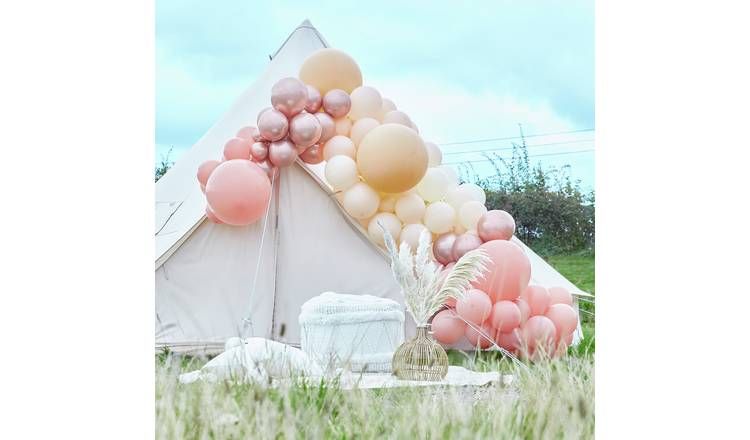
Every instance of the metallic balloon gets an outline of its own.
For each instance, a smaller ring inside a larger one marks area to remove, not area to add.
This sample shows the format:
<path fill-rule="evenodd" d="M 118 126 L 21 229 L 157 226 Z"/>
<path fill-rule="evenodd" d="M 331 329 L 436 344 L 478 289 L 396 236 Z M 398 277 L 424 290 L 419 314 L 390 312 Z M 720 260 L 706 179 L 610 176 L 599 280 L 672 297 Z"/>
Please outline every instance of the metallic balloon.
<path fill-rule="evenodd" d="M 298 79 L 291 77 L 280 79 L 272 88 L 271 93 L 271 101 L 273 108 L 279 111 L 289 118 L 301 112 L 307 104 L 308 98 L 308 91 L 306 85 Z"/>
<path fill-rule="evenodd" d="M 433 253 L 437 261 L 442 264 L 446 265 L 454 261 L 452 251 L 454 243 L 457 237 L 455 233 L 446 233 L 439 236 L 435 241 L 433 245 Z"/>
<path fill-rule="evenodd" d="M 512 216 L 508 213 L 502 210 L 491 210 L 482 215 L 477 224 L 477 231 L 480 238 L 485 242 L 493 240 L 510 240 L 515 232 L 515 222 Z"/>
<path fill-rule="evenodd" d="M 305 110 L 311 113 L 315 113 L 321 108 L 322 104 L 322 97 L 319 91 L 313 86 L 307 85 L 307 92 L 308 96 L 306 105 Z"/>
<path fill-rule="evenodd" d="M 285 167 L 294 163 L 298 155 L 298 151 L 294 143 L 288 139 L 285 139 L 271 143 L 269 149 L 269 159 L 274 166 L 281 167 Z"/>
<path fill-rule="evenodd" d="M 322 112 L 320 113 L 316 113 L 315 116 L 318 120 L 322 128 L 322 133 L 319 142 L 324 143 L 334 136 L 336 135 L 336 125 L 334 120 L 328 113 Z"/>
<path fill-rule="evenodd" d="M 475 249 L 482 245 L 482 240 L 476 235 L 472 233 L 467 232 L 458 236 L 457 236 L 453 245 L 452 254 L 454 260 L 457 261 L 465 254 L 470 251 Z"/>
<path fill-rule="evenodd" d="M 300 158 L 307 164 L 317 164 L 321 163 L 324 159 L 323 154 L 323 144 L 316 144 L 304 150 L 304 152 L 300 154 Z"/>
<path fill-rule="evenodd" d="M 264 139 L 261 135 L 259 130 L 257 127 L 253 127 L 252 138 L 255 142 L 259 142 L 264 140 Z"/>
<path fill-rule="evenodd" d="M 264 161 L 257 162 L 257 165 L 268 175 L 269 179 L 273 179 L 274 175 L 278 178 L 279 168 L 275 166 L 271 163 L 269 159 L 262 160 Z"/>
<path fill-rule="evenodd" d="M 260 134 L 264 140 L 274 142 L 282 139 L 287 135 L 289 124 L 287 117 L 279 111 L 271 109 L 261 113 L 258 119 L 258 127 Z"/>
<path fill-rule="evenodd" d="M 302 112 L 292 118 L 289 125 L 289 138 L 296 144 L 298 148 L 303 150 L 313 145 L 319 141 L 322 133 L 322 127 L 317 117 L 310 113 Z"/>
<path fill-rule="evenodd" d="M 345 91 L 338 89 L 333 89 L 326 93 L 323 99 L 323 107 L 326 112 L 334 118 L 340 118 L 346 116 L 349 112 L 351 108 L 351 100 L 349 95 Z"/>
<path fill-rule="evenodd" d="M 259 162 L 263 161 L 268 157 L 269 149 L 269 144 L 266 142 L 256 142 L 252 144 L 250 152 L 252 157 L 254 161 Z"/>

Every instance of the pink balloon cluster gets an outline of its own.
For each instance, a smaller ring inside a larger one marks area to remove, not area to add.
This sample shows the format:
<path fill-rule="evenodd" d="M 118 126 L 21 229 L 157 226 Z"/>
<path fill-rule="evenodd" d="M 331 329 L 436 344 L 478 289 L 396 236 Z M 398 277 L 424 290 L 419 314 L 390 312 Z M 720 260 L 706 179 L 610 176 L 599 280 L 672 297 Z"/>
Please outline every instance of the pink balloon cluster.
<path fill-rule="evenodd" d="M 457 234 L 450 232 L 441 235 L 433 242 L 433 252 L 436 260 L 440 263 L 446 265 L 455 262 L 466 253 L 481 246 L 483 243 L 495 240 L 510 240 L 515 232 L 515 221 L 509 213 L 501 210 L 490 210 L 483 214 L 477 223 L 477 229 L 476 233 L 468 232 Z"/>

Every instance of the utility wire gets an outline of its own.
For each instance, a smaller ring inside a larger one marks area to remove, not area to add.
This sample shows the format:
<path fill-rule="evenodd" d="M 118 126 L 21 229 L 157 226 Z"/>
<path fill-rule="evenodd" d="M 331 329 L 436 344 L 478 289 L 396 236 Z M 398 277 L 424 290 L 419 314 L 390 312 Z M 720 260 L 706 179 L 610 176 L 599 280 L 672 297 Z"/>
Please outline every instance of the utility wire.
<path fill-rule="evenodd" d="M 484 152 L 507 151 L 516 148 L 521 148 L 521 146 L 516 147 L 494 148 L 481 149 L 466 151 L 457 151 L 444 153 L 444 156 L 466 154 Z M 527 145 L 526 149 L 527 148 L 533 148 L 538 147 L 581 143 L 590 142 L 594 142 L 594 139 L 580 139 L 582 140 L 577 140 L 558 142 L 547 143 L 541 144 Z"/>
<path fill-rule="evenodd" d="M 580 133 L 585 132 L 594 131 L 594 128 L 585 129 L 566 131 L 542 133 L 520 136 L 506 137 L 471 140 L 459 141 L 443 143 L 437 144 L 441 146 L 459 145 L 466 144 L 487 142 L 494 141 L 513 140 L 517 139 L 537 137 L 546 136 L 567 134 Z"/>
<path fill-rule="evenodd" d="M 529 158 L 537 157 L 552 156 L 564 155 L 580 153 L 591 152 L 595 151 L 595 149 L 589 149 L 585 150 L 581 150 L 562 152 L 541 154 L 535 155 L 528 155 Z M 485 159 L 477 160 L 464 161 L 450 162 L 443 164 L 445 165 L 457 165 L 471 163 L 487 162 L 491 162 L 494 158 L 483 158 Z M 508 158 L 501 158 L 504 159 L 510 159 Z"/>

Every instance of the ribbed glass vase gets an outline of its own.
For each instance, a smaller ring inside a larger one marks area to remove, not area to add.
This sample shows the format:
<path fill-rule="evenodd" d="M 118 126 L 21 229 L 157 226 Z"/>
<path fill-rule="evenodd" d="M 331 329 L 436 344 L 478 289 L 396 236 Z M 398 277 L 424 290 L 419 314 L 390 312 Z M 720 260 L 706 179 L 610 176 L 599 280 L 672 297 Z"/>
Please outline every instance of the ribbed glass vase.
<path fill-rule="evenodd" d="M 392 366 L 394 375 L 401 379 L 407 380 L 438 381 L 443 379 L 448 371 L 448 359 L 447 354 L 441 345 L 436 342 L 428 333 L 426 326 L 419 326 L 415 337 L 399 346 L 393 355 Z"/>

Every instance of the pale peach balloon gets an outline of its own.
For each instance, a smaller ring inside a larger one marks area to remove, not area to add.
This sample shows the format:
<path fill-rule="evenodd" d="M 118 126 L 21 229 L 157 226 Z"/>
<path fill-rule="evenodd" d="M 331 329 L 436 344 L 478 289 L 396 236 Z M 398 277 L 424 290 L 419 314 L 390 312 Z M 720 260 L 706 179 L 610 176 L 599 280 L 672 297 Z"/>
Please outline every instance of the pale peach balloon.
<path fill-rule="evenodd" d="M 463 204 L 459 210 L 459 219 L 462 225 L 468 230 L 477 230 L 477 224 L 480 219 L 487 211 L 486 207 L 478 201 L 472 200 Z"/>
<path fill-rule="evenodd" d="M 357 151 L 355 146 L 351 139 L 345 136 L 337 135 L 328 140 L 325 144 L 324 151 L 324 157 L 328 162 L 333 156 L 343 155 L 355 160 Z"/>
<path fill-rule="evenodd" d="M 406 224 L 403 228 L 400 234 L 399 244 L 404 243 L 408 244 L 411 250 L 413 251 L 417 250 L 419 239 L 423 231 L 427 231 L 426 227 L 419 223 L 413 223 L 411 224 Z"/>
<path fill-rule="evenodd" d="M 382 98 L 380 94 L 375 88 L 367 86 L 362 86 L 353 90 L 350 95 L 351 103 L 351 108 L 348 116 L 354 121 L 364 118 L 376 118 L 378 115 L 382 107 Z"/>
<path fill-rule="evenodd" d="M 360 182 L 355 184 L 344 192 L 343 206 L 346 212 L 353 217 L 359 219 L 369 218 L 376 213 L 380 202 L 378 193 L 365 183 Z"/>
<path fill-rule="evenodd" d="M 573 299 L 572 295 L 566 288 L 562 287 L 550 287 L 548 290 L 550 294 L 550 304 L 566 304 L 572 306 L 573 304 Z"/>
<path fill-rule="evenodd" d="M 209 178 L 206 187 L 206 197 L 208 204 L 218 219 L 227 224 L 238 226 L 250 224 L 259 219 L 266 210 L 270 196 L 270 182 L 266 174 L 254 163 L 248 160 L 229 160 L 216 167 Z"/>
<path fill-rule="evenodd" d="M 349 94 L 356 88 L 362 85 L 362 74 L 359 67 L 353 58 L 347 54 L 339 50 L 331 48 L 325 48 L 317 51 L 310 55 L 303 63 L 299 72 L 299 78 L 306 84 L 313 86 L 323 95 L 331 89 L 343 89 Z"/>
<path fill-rule="evenodd" d="M 434 338 L 440 343 L 448 345 L 458 342 L 465 333 L 466 324 L 457 316 L 452 313 L 454 312 L 447 310 L 443 310 L 436 314 L 431 323 L 431 328 Z"/>
<path fill-rule="evenodd" d="M 427 151 L 421 138 L 412 130 L 397 124 L 382 124 L 369 131 L 361 141 L 357 153 L 357 163 L 360 173 L 366 182 L 379 192 L 396 193 L 405 191 L 415 186 L 424 176 L 427 170 L 428 158 Z"/>
<path fill-rule="evenodd" d="M 423 199 L 418 194 L 405 194 L 397 199 L 394 208 L 396 214 L 405 224 L 414 223 L 421 223 L 423 217 L 426 209 Z"/>
<path fill-rule="evenodd" d="M 398 110 L 392 110 L 384 115 L 382 121 L 383 124 L 387 124 L 389 123 L 402 125 L 409 128 L 412 128 L 412 122 L 408 115 L 402 111 Z"/>
<path fill-rule="evenodd" d="M 338 155 L 327 160 L 324 172 L 327 182 L 337 191 L 344 191 L 350 188 L 360 181 L 357 172 L 356 163 L 350 157 L 343 155 Z"/>
<path fill-rule="evenodd" d="M 436 144 L 432 142 L 425 142 L 425 145 L 428 151 L 428 167 L 439 167 L 442 162 L 442 152 L 440 148 Z"/>
<path fill-rule="evenodd" d="M 328 114 L 324 112 L 316 113 L 315 112 L 315 116 L 318 120 L 321 126 L 322 131 L 319 143 L 323 144 L 336 135 L 336 125 L 334 119 Z"/>
<path fill-rule="evenodd" d="M 341 117 L 343 118 L 335 119 L 335 130 L 337 135 L 349 136 L 351 128 L 352 128 L 352 124 L 351 120 L 346 117 Z"/>
<path fill-rule="evenodd" d="M 456 216 L 455 209 L 445 202 L 433 202 L 426 208 L 423 221 L 426 227 L 433 233 L 440 234 L 451 231 L 455 222 Z"/>
<path fill-rule="evenodd" d="M 423 178 L 416 186 L 417 191 L 423 199 L 429 202 L 437 201 L 443 199 L 451 186 L 450 180 L 440 168 L 428 168 Z"/>
<path fill-rule="evenodd" d="M 349 136 L 354 145 L 358 146 L 364 136 L 370 131 L 376 127 L 381 124 L 375 119 L 369 117 L 365 117 L 358 120 L 352 125 Z"/>
<path fill-rule="evenodd" d="M 372 241 L 381 246 L 385 245 L 383 227 L 387 230 L 393 238 L 396 243 L 398 240 L 402 227 L 401 221 L 392 213 L 378 213 L 371 218 L 368 225 L 368 232 Z"/>
<path fill-rule="evenodd" d="M 382 122 L 385 115 L 389 112 L 397 109 L 395 103 L 394 105 L 393 101 L 387 98 L 383 98 L 382 101 L 382 106 L 377 116 L 377 119 Z"/>
<path fill-rule="evenodd" d="M 446 201 L 458 211 L 460 210 L 464 203 L 474 200 L 479 202 L 484 205 L 486 201 L 486 196 L 483 189 L 477 185 L 472 183 L 463 183 L 447 192 L 446 197 Z"/>
<path fill-rule="evenodd" d="M 451 182 L 451 188 L 457 187 L 459 184 L 459 177 L 457 172 L 454 168 L 449 165 L 440 165 L 438 168 L 442 170 L 449 178 Z"/>
<path fill-rule="evenodd" d="M 395 213 L 395 206 L 396 202 L 399 197 L 399 194 L 381 194 L 381 202 L 379 206 L 378 211 L 383 212 Z"/>

